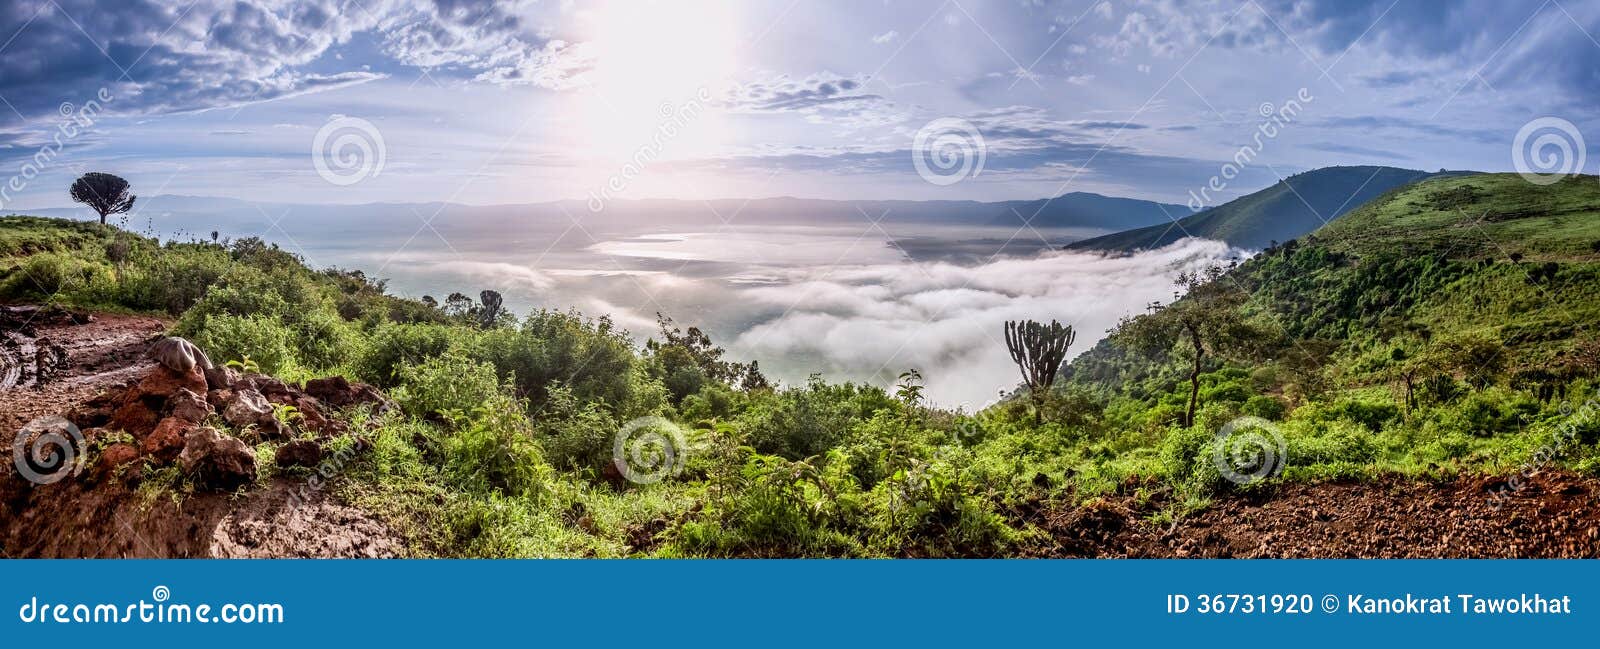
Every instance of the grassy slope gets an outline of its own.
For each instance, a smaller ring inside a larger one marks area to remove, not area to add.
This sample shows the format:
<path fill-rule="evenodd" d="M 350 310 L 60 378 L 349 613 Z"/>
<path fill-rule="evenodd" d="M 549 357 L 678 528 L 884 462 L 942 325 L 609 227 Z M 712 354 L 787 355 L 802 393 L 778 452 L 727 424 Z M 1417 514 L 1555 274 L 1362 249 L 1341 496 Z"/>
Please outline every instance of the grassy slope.
<path fill-rule="evenodd" d="M 1512 173 L 1439 178 L 1396 189 L 1310 235 L 1254 257 L 1229 276 L 1250 292 L 1253 313 L 1287 333 L 1288 342 L 1273 358 L 1249 367 L 1231 368 L 1212 363 L 1202 392 L 1219 421 L 1271 402 L 1287 405 L 1288 413 L 1268 415 L 1281 421 L 1289 441 L 1288 477 L 1295 478 L 1470 470 L 1509 472 L 1526 465 L 1537 450 L 1548 448 L 1561 426 L 1576 426 L 1582 445 L 1561 450 L 1556 461 L 1585 470 L 1596 468 L 1600 423 L 1562 413 L 1562 400 L 1576 405 L 1594 397 L 1600 298 L 1593 290 L 1600 282 L 1600 185 L 1594 177 L 1573 178 L 1549 187 L 1530 185 Z M 1111 395 L 1105 411 L 1114 428 L 1160 427 L 1171 420 L 1184 393 L 1181 343 L 1170 360 L 1140 357 L 1107 340 L 1075 360 L 1065 371 L 1068 394 L 1086 390 Z M 1420 405 L 1406 413 L 1397 372 L 1415 366 Z"/>
<path fill-rule="evenodd" d="M 1313 231 L 1343 214 L 1394 188 L 1433 176 L 1426 172 L 1387 167 L 1356 166 L 1323 168 L 1293 176 L 1270 187 L 1207 210 L 1179 219 L 1180 228 L 1167 223 L 1086 240 L 1069 245 L 1069 249 L 1126 252 L 1163 246 L 1188 236 L 1222 240 L 1239 247 L 1261 249 L 1276 241 L 1286 241 Z"/>
<path fill-rule="evenodd" d="M 1592 177 L 1573 178 L 1549 187 L 1534 186 L 1512 173 L 1436 179 L 1401 189 L 1336 221 L 1316 233 L 1319 243 L 1353 261 L 1330 272 L 1359 277 L 1375 261 L 1429 257 L 1450 261 L 1455 267 L 1437 274 L 1441 284 L 1419 294 L 1414 304 L 1396 304 L 1385 315 L 1427 330 L 1434 337 L 1476 333 L 1500 338 L 1513 369 L 1529 369 L 1555 361 L 1577 341 L 1598 334 L 1593 325 L 1600 321 L 1600 300 L 1592 293 L 1600 274 L 1600 184 Z M 1390 292 L 1398 292 L 1425 279 L 1401 273 Z M 1362 312 L 1381 339 L 1384 328 L 1373 318 L 1379 303 Z M 1547 263 L 1554 274 L 1544 278 Z"/>

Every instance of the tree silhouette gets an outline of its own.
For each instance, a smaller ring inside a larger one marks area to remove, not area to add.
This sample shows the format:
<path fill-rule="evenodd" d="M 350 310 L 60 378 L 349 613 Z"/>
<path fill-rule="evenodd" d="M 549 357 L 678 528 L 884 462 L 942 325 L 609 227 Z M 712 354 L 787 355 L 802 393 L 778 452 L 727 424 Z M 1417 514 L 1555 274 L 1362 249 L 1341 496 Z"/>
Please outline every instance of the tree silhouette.
<path fill-rule="evenodd" d="M 487 329 L 495 327 L 499 321 L 503 312 L 503 296 L 495 290 L 482 290 L 480 294 L 481 309 L 478 314 L 478 323 L 480 328 Z"/>
<path fill-rule="evenodd" d="M 1075 339 L 1075 334 L 1071 326 L 1064 326 L 1053 320 L 1047 325 L 1030 320 L 1021 322 L 1009 321 L 1005 322 L 1005 334 L 1007 347 L 1014 361 L 1018 366 L 1030 393 L 1030 397 L 1034 405 L 1035 423 L 1042 423 L 1042 408 L 1044 399 L 1052 385 L 1065 358 L 1067 349 Z"/>
<path fill-rule="evenodd" d="M 70 189 L 71 198 L 76 202 L 86 204 L 99 214 L 101 224 L 105 226 L 108 215 L 126 213 L 131 210 L 137 197 L 129 192 L 129 183 L 120 177 L 106 173 L 92 172 L 82 176 L 74 182 Z"/>

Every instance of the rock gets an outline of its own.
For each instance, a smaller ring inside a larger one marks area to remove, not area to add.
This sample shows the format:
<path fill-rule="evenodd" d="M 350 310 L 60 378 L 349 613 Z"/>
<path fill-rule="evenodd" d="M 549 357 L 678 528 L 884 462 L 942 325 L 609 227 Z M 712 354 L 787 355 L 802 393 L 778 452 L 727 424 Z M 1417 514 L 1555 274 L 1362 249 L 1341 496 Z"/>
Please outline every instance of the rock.
<path fill-rule="evenodd" d="M 184 470 L 200 488 L 221 491 L 231 491 L 251 483 L 256 479 L 257 471 L 254 454 L 250 448 L 237 438 L 225 435 L 210 427 L 197 427 L 188 433 L 179 461 Z"/>
<path fill-rule="evenodd" d="M 264 419 L 272 418 L 273 409 L 262 394 L 256 390 L 244 389 L 234 393 L 223 409 L 223 418 L 228 424 L 237 428 L 242 428 L 257 424 Z"/>
<path fill-rule="evenodd" d="M 288 384 L 276 378 L 264 375 L 253 375 L 250 379 L 254 384 L 255 390 L 272 401 L 277 402 L 277 398 L 289 397 L 292 401 L 292 394 Z"/>
<path fill-rule="evenodd" d="M 329 406 L 342 409 L 365 404 L 374 404 L 374 412 L 386 412 L 394 408 L 394 404 L 378 390 L 370 385 L 359 383 L 351 383 L 342 375 L 306 381 L 304 392 Z"/>
<path fill-rule="evenodd" d="M 160 419 L 159 415 L 140 399 L 133 399 L 118 408 L 104 427 L 108 429 L 122 431 L 138 437 L 147 435 L 154 430 Z"/>
<path fill-rule="evenodd" d="M 163 366 L 178 374 L 189 374 L 198 368 L 204 380 L 204 370 L 212 367 L 212 363 L 206 354 L 190 341 L 180 337 L 167 337 L 155 343 L 146 353 L 146 358 L 154 359 Z M 204 389 L 196 391 L 202 393 Z"/>
<path fill-rule="evenodd" d="M 320 433 L 334 433 L 341 432 L 342 426 L 336 421 L 328 419 L 323 413 L 323 405 L 317 398 L 308 396 L 301 396 L 294 401 L 294 406 L 300 415 L 304 429 Z"/>
<path fill-rule="evenodd" d="M 186 436 L 195 427 L 194 423 L 175 417 L 169 417 L 162 420 L 149 435 L 144 436 L 140 444 L 140 450 L 143 455 L 151 457 L 161 464 L 166 464 L 176 459 L 186 446 Z"/>
<path fill-rule="evenodd" d="M 204 370 L 204 375 L 209 387 L 214 390 L 223 389 L 232 389 L 239 379 L 239 374 L 232 367 L 221 366 Z"/>
<path fill-rule="evenodd" d="M 101 450 L 96 470 L 101 477 L 109 477 L 114 476 L 117 470 L 125 466 L 129 467 L 124 474 L 131 476 L 136 475 L 139 468 L 136 464 L 140 456 L 139 450 L 129 443 L 117 443 L 108 446 Z"/>
<path fill-rule="evenodd" d="M 286 444 L 278 449 L 276 453 L 276 464 L 280 467 L 300 467 L 313 468 L 322 462 L 325 453 L 317 442 L 308 440 L 298 440 Z"/>
<path fill-rule="evenodd" d="M 166 402 L 168 416 L 178 418 L 193 423 L 201 423 L 214 412 L 212 406 L 200 395 L 185 388 L 182 388 Z"/>
<path fill-rule="evenodd" d="M 211 389 L 207 394 L 207 403 L 215 409 L 220 409 L 225 407 L 226 403 L 232 399 L 234 392 L 229 389 Z"/>
<path fill-rule="evenodd" d="M 208 386 L 202 370 L 194 368 L 187 372 L 177 372 L 159 365 L 150 370 L 134 389 L 140 397 L 153 397 L 168 398 L 176 394 L 179 389 L 187 389 L 197 394 L 206 394 Z"/>
<path fill-rule="evenodd" d="M 282 422 L 275 418 L 270 416 L 260 420 L 257 424 L 256 432 L 260 439 L 271 441 L 288 439 L 293 436 L 293 430 Z"/>

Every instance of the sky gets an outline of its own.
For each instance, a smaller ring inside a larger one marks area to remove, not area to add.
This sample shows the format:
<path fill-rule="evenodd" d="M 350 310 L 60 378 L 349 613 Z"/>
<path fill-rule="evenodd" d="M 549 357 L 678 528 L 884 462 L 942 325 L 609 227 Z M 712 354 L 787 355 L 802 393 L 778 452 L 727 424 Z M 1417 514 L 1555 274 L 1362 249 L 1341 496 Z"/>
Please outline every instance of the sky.
<path fill-rule="evenodd" d="M 499 2 L 467 0 L 147 1 L 10 0 L 0 10 L 0 211 L 68 205 L 65 187 L 83 171 L 107 171 L 130 179 L 137 192 L 312 203 L 427 202 L 497 204 L 582 199 L 789 197 L 1008 200 L 1083 191 L 1185 203 L 1246 146 L 1252 155 L 1223 182 L 1222 197 L 1242 195 L 1300 171 L 1336 164 L 1380 164 L 1423 169 L 1513 170 L 1518 131 L 1540 117 L 1565 119 L 1567 139 L 1600 142 L 1600 1 L 1352 0 L 1175 2 L 1168 0 L 978 0 Z M 1573 157 L 1594 147 L 1576 142 Z M 1264 139 L 1262 124 L 1280 121 Z"/>

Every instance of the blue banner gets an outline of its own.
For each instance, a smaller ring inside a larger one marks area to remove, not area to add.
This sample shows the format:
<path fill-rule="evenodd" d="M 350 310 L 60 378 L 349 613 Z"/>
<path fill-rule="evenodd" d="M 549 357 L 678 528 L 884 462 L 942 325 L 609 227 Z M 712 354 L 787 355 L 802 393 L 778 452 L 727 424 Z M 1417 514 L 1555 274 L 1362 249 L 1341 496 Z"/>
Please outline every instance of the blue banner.
<path fill-rule="evenodd" d="M 1067 646 L 1092 641 L 1150 644 L 1348 646 L 1350 642 L 1461 641 L 1475 647 L 1540 638 L 1592 643 L 1600 592 L 1600 561 L 1156 561 L 580 561 L 9 561 L 0 562 L 0 635 L 10 647 L 75 646 L 98 641 L 133 647 L 174 642 L 225 642 L 229 648 L 356 640 L 364 646 L 419 646 L 511 641 L 518 646 Z"/>

